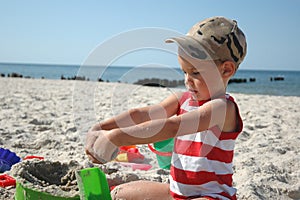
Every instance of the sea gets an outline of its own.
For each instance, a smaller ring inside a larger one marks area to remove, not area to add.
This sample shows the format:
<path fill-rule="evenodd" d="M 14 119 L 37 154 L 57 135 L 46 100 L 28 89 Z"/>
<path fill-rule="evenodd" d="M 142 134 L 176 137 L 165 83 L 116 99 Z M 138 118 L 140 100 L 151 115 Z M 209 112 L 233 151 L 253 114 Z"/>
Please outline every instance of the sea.
<path fill-rule="evenodd" d="M 75 77 L 80 77 L 85 80 L 94 81 L 118 82 L 131 83 L 135 83 L 140 80 L 151 79 L 156 79 L 174 81 L 172 80 L 179 81 L 183 79 L 183 74 L 179 68 L 161 67 L 139 67 L 117 66 L 110 66 L 106 67 L 102 66 L 92 66 L 45 64 L 34 64 L 12 63 L 0 63 L 0 73 L 2 77 L 8 77 L 9 74 L 16 73 L 23 76 L 23 78 L 46 79 L 71 79 Z M 239 69 L 232 79 L 237 80 L 228 85 L 227 91 L 229 92 L 248 94 L 258 94 L 282 96 L 300 96 L 300 71 L 288 71 L 280 70 L 282 71 L 268 70 L 249 70 Z M 179 88 L 185 86 L 178 85 Z"/>

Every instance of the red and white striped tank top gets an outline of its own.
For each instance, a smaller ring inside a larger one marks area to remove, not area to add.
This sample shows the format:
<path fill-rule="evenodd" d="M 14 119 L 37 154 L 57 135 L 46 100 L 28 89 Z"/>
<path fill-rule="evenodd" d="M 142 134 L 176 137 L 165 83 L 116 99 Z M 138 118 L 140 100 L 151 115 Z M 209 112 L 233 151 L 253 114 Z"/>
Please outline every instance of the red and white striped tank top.
<path fill-rule="evenodd" d="M 236 199 L 236 190 L 232 185 L 232 178 L 233 172 L 232 163 L 234 151 L 235 140 L 242 130 L 243 124 L 236 104 L 231 96 L 227 95 L 225 97 L 236 105 L 238 116 L 238 125 L 237 132 L 221 132 L 217 126 L 205 131 L 182 136 L 178 136 L 175 140 L 170 173 L 170 192 L 174 199 L 187 199 L 199 197 L 209 197 L 213 199 L 230 200 Z M 206 102 L 192 100 L 190 92 L 185 92 L 180 101 L 180 108 L 177 114 L 179 115 L 197 109 Z"/>

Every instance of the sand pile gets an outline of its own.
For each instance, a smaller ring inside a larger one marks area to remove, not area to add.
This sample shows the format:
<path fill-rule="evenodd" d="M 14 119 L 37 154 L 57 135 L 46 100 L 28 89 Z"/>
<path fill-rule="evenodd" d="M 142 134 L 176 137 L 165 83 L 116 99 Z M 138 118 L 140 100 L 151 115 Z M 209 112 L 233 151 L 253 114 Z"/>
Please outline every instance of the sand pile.
<path fill-rule="evenodd" d="M 13 166 L 13 169 L 11 170 L 11 174 L 17 181 L 19 183 L 28 188 L 32 189 L 36 191 L 48 193 L 54 196 L 68 197 L 79 196 L 79 190 L 77 186 L 76 177 L 75 175 L 76 171 L 82 169 L 77 162 L 72 161 L 68 163 L 63 163 L 57 162 L 34 160 L 27 161 L 21 162 Z"/>

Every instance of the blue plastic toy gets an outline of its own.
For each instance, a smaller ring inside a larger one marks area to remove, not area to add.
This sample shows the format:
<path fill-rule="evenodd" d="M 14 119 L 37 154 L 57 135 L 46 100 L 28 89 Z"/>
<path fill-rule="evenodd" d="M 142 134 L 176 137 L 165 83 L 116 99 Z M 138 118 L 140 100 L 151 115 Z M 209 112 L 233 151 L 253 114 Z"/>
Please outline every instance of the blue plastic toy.
<path fill-rule="evenodd" d="M 16 164 L 17 163 L 21 160 L 15 153 L 10 151 L 10 150 L 2 148 L 0 148 L 0 173 L 2 173 L 11 169 L 12 165 Z"/>

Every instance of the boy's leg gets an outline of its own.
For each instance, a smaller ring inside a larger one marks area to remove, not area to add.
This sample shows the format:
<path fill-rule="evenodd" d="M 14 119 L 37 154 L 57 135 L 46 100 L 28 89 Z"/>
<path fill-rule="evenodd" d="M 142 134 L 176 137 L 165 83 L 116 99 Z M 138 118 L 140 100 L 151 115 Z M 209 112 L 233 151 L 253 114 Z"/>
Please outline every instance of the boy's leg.
<path fill-rule="evenodd" d="M 146 200 L 144 199 L 151 200 L 171 200 L 173 199 L 170 194 L 169 189 L 169 184 L 150 181 L 134 181 L 128 183 L 122 184 L 116 187 L 111 193 L 112 199 L 115 200 Z"/>

